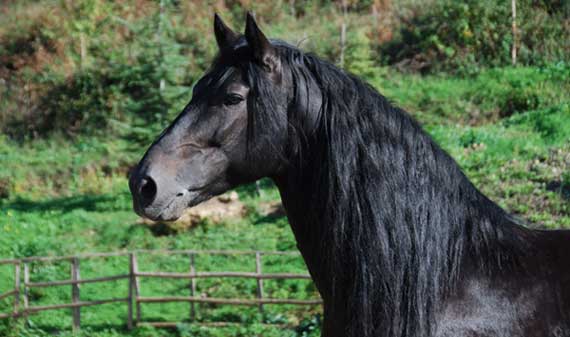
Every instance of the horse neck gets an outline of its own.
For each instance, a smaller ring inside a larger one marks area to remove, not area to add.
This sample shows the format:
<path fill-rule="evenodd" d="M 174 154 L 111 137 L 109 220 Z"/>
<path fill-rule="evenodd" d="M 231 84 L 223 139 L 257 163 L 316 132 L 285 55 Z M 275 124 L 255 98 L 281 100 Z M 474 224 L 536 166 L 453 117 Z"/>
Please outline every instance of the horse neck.
<path fill-rule="evenodd" d="M 340 306 L 356 308 L 349 320 L 370 321 L 366 324 L 355 322 L 354 326 L 368 326 L 369 331 L 354 331 L 353 335 L 368 336 L 379 324 L 396 335 L 405 330 L 428 331 L 431 317 L 440 300 L 452 290 L 467 260 L 472 268 L 490 271 L 519 263 L 517 257 L 525 248 L 522 229 L 509 219 L 505 212 L 483 195 L 469 182 L 453 159 L 437 146 L 406 113 L 392 107 L 378 93 L 368 91 L 362 102 L 357 102 L 352 111 L 325 111 L 322 130 L 308 143 L 301 158 L 281 177 L 275 179 L 300 249 L 318 288 L 325 299 L 339 301 Z M 382 312 L 384 317 L 370 317 L 371 312 Z"/>

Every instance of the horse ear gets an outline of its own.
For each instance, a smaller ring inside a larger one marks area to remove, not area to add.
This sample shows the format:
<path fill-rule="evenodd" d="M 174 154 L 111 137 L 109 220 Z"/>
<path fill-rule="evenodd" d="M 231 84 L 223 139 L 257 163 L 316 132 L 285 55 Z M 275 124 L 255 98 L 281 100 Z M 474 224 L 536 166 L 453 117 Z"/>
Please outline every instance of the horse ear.
<path fill-rule="evenodd" d="M 252 50 L 254 61 L 261 65 L 265 69 L 270 72 L 276 71 L 279 65 L 279 62 L 275 48 L 259 28 L 252 14 L 248 11 L 246 21 L 245 36 L 249 45 Z"/>
<path fill-rule="evenodd" d="M 223 50 L 235 44 L 239 38 L 239 35 L 232 30 L 225 24 L 217 13 L 216 13 L 214 17 L 214 30 L 217 43 L 220 50 Z"/>

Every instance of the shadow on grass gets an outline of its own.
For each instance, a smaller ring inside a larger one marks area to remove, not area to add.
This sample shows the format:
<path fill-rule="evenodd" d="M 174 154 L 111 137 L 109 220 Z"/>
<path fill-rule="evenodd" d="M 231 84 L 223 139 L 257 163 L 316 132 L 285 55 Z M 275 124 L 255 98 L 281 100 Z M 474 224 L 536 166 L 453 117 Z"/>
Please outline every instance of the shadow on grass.
<path fill-rule="evenodd" d="M 13 210 L 23 212 L 38 212 L 53 211 L 70 212 L 75 210 L 96 211 L 107 211 L 126 210 L 130 208 L 130 204 L 127 200 L 127 193 L 121 193 L 116 195 L 81 195 L 42 200 L 33 200 L 22 198 L 18 198 L 13 200 L 0 203 L 1 207 L 6 210 Z M 117 199 L 125 199 L 120 202 L 117 202 Z"/>
<path fill-rule="evenodd" d="M 286 218 L 286 213 L 281 203 L 276 203 L 272 208 L 268 210 L 267 214 L 263 215 L 258 218 L 253 222 L 255 225 L 267 223 L 275 223 L 281 220 L 282 219 Z"/>
<path fill-rule="evenodd" d="M 565 199 L 566 200 L 570 200 L 570 185 L 564 182 L 560 181 L 551 181 L 547 183 L 546 188 L 549 192 L 550 191 L 560 194 L 561 198 Z"/>

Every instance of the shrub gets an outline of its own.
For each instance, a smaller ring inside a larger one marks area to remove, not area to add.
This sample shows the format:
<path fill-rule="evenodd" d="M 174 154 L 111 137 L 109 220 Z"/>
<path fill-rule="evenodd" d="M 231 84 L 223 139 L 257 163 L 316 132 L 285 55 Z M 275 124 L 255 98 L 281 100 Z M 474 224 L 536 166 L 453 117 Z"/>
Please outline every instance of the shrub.
<path fill-rule="evenodd" d="M 406 66 L 412 66 L 413 70 L 425 71 L 442 70 L 464 73 L 472 73 L 482 67 L 507 65 L 511 63 L 511 48 L 513 41 L 511 29 L 511 11 L 510 2 L 497 2 L 493 0 L 470 0 L 464 1 L 443 0 L 435 2 L 428 10 L 418 9 L 410 20 L 403 20 L 399 34 L 394 40 L 380 47 L 381 53 L 389 64 L 398 64 Z M 555 6 L 550 1 L 517 0 L 518 19 L 518 59 L 521 64 L 532 65 L 570 59 L 570 15 L 560 6 Z"/>
<path fill-rule="evenodd" d="M 371 42 L 364 29 L 360 29 L 356 28 L 348 31 L 347 45 L 345 52 L 345 68 L 350 72 L 363 77 L 370 77 L 375 74 L 374 70 L 375 66 L 373 59 L 371 48 Z"/>
<path fill-rule="evenodd" d="M 12 115 L 2 126 L 5 132 L 13 137 L 22 138 L 31 135 L 45 136 L 55 132 L 69 135 L 84 134 L 122 134 L 147 141 L 185 104 L 180 101 L 182 95 L 189 90 L 188 80 L 185 71 L 188 61 L 182 54 L 182 48 L 176 39 L 176 33 L 168 23 L 162 22 L 163 18 L 157 14 L 149 19 L 130 25 L 129 28 L 137 38 L 128 48 L 110 51 L 94 60 L 92 65 L 67 77 L 56 70 L 30 75 L 30 80 L 43 89 L 33 108 L 28 113 Z"/>

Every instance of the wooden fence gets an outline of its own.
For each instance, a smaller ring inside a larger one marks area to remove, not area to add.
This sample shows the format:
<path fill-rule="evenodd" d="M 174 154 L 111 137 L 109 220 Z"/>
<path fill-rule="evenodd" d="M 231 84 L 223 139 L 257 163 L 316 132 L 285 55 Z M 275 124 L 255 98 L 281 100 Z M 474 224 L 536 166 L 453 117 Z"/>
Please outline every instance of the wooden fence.
<path fill-rule="evenodd" d="M 270 304 L 283 304 L 313 306 L 322 304 L 322 300 L 317 298 L 308 300 L 268 298 L 264 296 L 263 281 L 270 279 L 274 280 L 285 279 L 310 279 L 309 274 L 289 273 L 262 273 L 262 255 L 300 255 L 295 252 L 230 251 L 161 250 L 157 251 L 140 250 L 132 252 L 99 253 L 74 256 L 46 257 L 33 257 L 18 259 L 8 259 L 0 260 L 0 265 L 14 265 L 14 285 L 13 289 L 0 295 L 0 300 L 13 297 L 13 307 L 11 312 L 5 313 L 0 313 L 0 319 L 27 317 L 31 314 L 45 311 L 71 308 L 73 329 L 78 330 L 81 325 L 81 307 L 94 306 L 110 303 L 124 303 L 128 309 L 126 325 L 130 329 L 139 324 L 151 325 L 157 327 L 175 326 L 178 322 L 143 322 L 141 318 L 141 305 L 145 303 L 190 302 L 190 319 L 194 321 L 196 313 L 195 303 L 202 303 L 236 305 L 257 306 L 262 313 L 263 306 Z M 196 281 L 201 278 L 244 278 L 257 280 L 256 299 L 199 297 L 196 293 Z M 200 254 L 221 255 L 250 255 L 255 256 L 255 272 L 200 272 L 196 270 L 195 257 Z M 80 279 L 80 260 L 85 259 L 113 257 L 128 256 L 128 273 L 117 275 L 85 279 Z M 189 268 L 187 273 L 162 272 L 145 272 L 139 271 L 137 255 L 142 253 L 170 255 L 175 254 L 187 255 Z M 140 278 L 183 279 L 190 279 L 189 296 L 153 297 L 140 297 Z M 80 284 L 117 281 L 125 279 L 128 284 L 128 292 L 125 297 L 103 299 L 91 301 L 80 301 Z M 30 282 L 30 264 L 36 262 L 55 262 L 58 261 L 70 261 L 70 279 L 44 282 Z M 63 286 L 71 286 L 71 303 L 67 303 L 31 306 L 29 293 L 30 289 Z"/>

